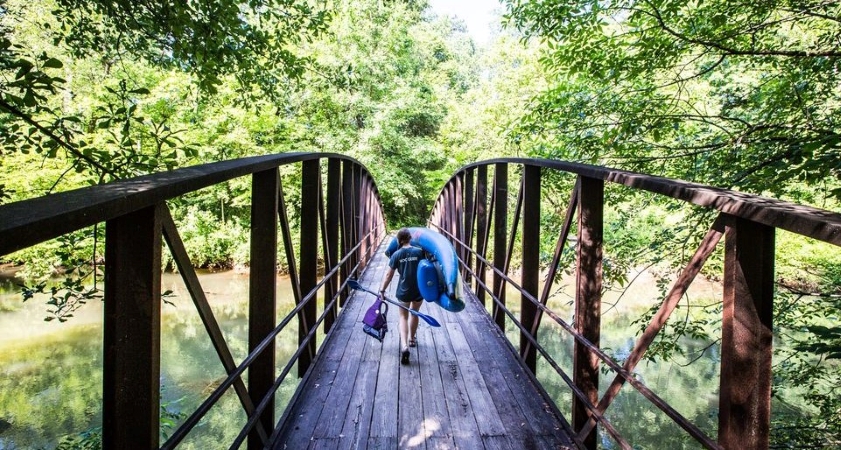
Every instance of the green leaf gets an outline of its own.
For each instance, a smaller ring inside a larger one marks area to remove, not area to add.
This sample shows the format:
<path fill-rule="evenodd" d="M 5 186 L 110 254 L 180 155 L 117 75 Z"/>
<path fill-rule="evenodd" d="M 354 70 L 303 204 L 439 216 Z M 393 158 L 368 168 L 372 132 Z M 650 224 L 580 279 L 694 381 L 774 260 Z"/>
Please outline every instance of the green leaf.
<path fill-rule="evenodd" d="M 50 58 L 43 63 L 43 67 L 48 68 L 61 68 L 63 67 L 63 63 L 59 60 L 55 58 Z"/>

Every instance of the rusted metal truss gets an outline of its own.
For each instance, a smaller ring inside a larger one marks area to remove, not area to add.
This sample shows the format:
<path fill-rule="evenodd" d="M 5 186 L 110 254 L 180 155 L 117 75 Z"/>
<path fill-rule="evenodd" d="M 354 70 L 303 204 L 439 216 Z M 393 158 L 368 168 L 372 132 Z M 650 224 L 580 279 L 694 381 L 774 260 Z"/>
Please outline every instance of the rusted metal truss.
<path fill-rule="evenodd" d="M 572 389 L 572 425 L 587 448 L 596 448 L 596 429 L 599 425 L 623 448 L 632 448 L 603 415 L 626 382 L 632 386 L 706 448 L 767 448 L 769 440 L 771 379 L 774 236 L 776 228 L 841 246 L 841 214 L 709 186 L 595 166 L 544 159 L 502 158 L 468 165 L 458 171 L 442 190 L 430 214 L 429 225 L 448 235 L 458 250 L 468 284 L 482 302 L 491 297 L 490 313 L 503 331 L 508 317 L 520 331 L 519 350 L 523 362 L 534 372 L 538 352 Z M 637 340 L 632 352 L 620 365 L 599 348 L 602 282 L 603 211 L 605 182 L 650 192 L 720 212 L 687 265 L 681 270 L 653 318 Z M 709 437 L 632 375 L 634 370 L 723 236 L 725 243 L 723 308 L 718 437 Z M 543 288 L 539 293 L 539 244 L 540 240 L 541 172 L 549 170 L 573 174 L 575 181 L 553 257 L 545 273 Z M 563 251 L 569 248 L 568 239 L 576 217 L 576 286 L 574 324 L 569 324 L 547 306 L 551 286 L 557 275 Z M 567 375 L 536 339 L 542 317 L 547 316 L 574 338 L 573 375 Z M 512 216 L 508 217 L 509 171 L 513 166 L 521 176 Z M 505 285 L 511 285 L 521 292 L 519 318 L 506 307 Z M 509 272 L 516 242 L 521 244 L 520 283 L 511 279 Z M 598 391 L 600 366 L 604 365 L 616 374 L 601 398 Z M 490 202 L 487 197 L 488 172 L 494 172 Z M 488 260 L 487 243 L 493 238 L 493 261 Z M 486 283 L 486 272 L 492 271 L 492 287 Z"/>
<path fill-rule="evenodd" d="M 376 185 L 367 170 L 358 161 L 342 155 L 325 153 L 287 153 L 207 164 L 0 206 L 0 256 L 100 222 L 106 222 L 104 367 L 103 384 L 103 448 L 138 449 L 159 448 L 161 255 L 162 240 L 167 244 L 212 343 L 228 376 L 160 447 L 175 448 L 228 389 L 232 386 L 249 420 L 230 448 L 237 448 L 247 439 L 249 448 L 264 448 L 270 441 L 275 421 L 274 394 L 295 365 L 299 375 L 304 374 L 316 355 L 316 332 L 321 325 L 328 332 L 347 296 L 346 280 L 360 273 L 385 235 L 385 221 Z M 240 364 L 235 361 L 209 305 L 165 200 L 249 174 L 252 178 L 251 245 L 249 309 L 249 353 Z M 296 256 L 279 167 L 292 164 L 301 166 L 300 254 Z M 296 305 L 279 323 L 275 320 L 278 236 L 282 241 Z M 298 348 L 288 362 L 275 362 L 274 342 L 277 335 L 297 318 Z M 322 177 L 322 161 L 326 161 L 326 187 Z M 278 363 L 284 366 L 279 376 L 275 374 Z M 316 305 L 321 291 L 322 305 Z M 248 370 L 247 385 L 242 376 Z"/>

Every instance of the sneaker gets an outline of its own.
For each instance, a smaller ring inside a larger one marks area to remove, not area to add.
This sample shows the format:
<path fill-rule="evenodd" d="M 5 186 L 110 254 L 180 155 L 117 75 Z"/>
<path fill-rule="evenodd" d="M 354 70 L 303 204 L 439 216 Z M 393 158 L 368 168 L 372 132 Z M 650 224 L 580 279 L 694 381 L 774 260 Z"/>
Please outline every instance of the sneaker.
<path fill-rule="evenodd" d="M 409 364 L 409 359 L 410 353 L 408 349 L 409 348 L 407 348 L 402 351 L 401 358 L 401 364 L 405 365 Z"/>

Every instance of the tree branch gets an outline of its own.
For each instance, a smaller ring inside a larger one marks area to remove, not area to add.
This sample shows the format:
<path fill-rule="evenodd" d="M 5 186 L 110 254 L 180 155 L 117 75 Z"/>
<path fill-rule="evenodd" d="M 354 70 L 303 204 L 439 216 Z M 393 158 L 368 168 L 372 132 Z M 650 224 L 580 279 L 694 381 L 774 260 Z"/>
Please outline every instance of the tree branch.
<path fill-rule="evenodd" d="M 652 5 L 650 1 L 645 1 L 652 9 L 648 14 L 656 20 L 662 30 L 678 39 L 688 43 L 699 45 L 704 47 L 716 49 L 726 54 L 736 56 L 761 56 L 782 57 L 803 58 L 826 57 L 841 57 L 841 52 L 833 50 L 820 50 L 814 51 L 792 50 L 747 50 L 729 47 L 718 42 L 699 39 L 690 37 L 675 30 L 668 26 L 657 8 Z"/>
<path fill-rule="evenodd" d="M 102 172 L 117 177 L 114 173 L 99 163 L 80 152 L 71 145 L 32 118 L 0 98 L 0 107 L 21 120 L 34 127 L 47 136 L 73 155 L 89 164 Z"/>

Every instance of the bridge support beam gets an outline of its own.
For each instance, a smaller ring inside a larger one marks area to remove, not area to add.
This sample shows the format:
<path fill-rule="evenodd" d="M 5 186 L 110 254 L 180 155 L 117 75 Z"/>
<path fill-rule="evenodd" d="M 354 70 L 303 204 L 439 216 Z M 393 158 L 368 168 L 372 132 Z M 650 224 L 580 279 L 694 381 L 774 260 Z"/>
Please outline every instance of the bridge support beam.
<path fill-rule="evenodd" d="M 581 177 L 579 187 L 579 202 L 580 206 L 578 236 L 578 263 L 576 273 L 575 328 L 581 335 L 595 345 L 599 347 L 600 335 L 600 319 L 602 280 L 602 262 L 604 183 L 601 179 Z M 573 383 L 588 397 L 590 404 L 595 405 L 598 401 L 599 369 L 599 358 L 576 340 L 574 345 L 573 362 Z M 572 426 L 576 432 L 581 431 L 586 425 L 591 415 L 584 402 L 573 395 L 572 417 L 573 421 Z M 595 428 L 586 435 L 581 437 L 587 449 L 597 449 L 597 432 Z"/>
<path fill-rule="evenodd" d="M 328 159 L 326 214 L 326 220 L 324 234 L 325 245 L 324 252 L 325 261 L 329 263 L 325 268 L 325 275 L 336 268 L 339 255 L 338 249 L 340 216 L 341 212 L 341 162 L 336 159 Z M 325 307 L 330 302 L 336 294 L 341 281 L 338 276 L 333 276 L 325 286 Z M 335 302 L 325 319 L 325 333 L 330 331 L 338 313 Z"/>
<path fill-rule="evenodd" d="M 474 269 L 473 256 L 470 250 L 473 246 L 473 240 L 475 228 L 476 214 L 476 208 L 475 204 L 476 198 L 474 185 L 475 179 L 474 169 L 468 169 L 464 175 L 464 207 L 465 211 L 464 216 L 464 227 L 465 235 L 463 241 L 466 246 L 462 248 L 464 255 L 465 266 L 463 269 L 463 276 L 467 286 L 471 286 L 473 282 L 470 271 Z"/>
<path fill-rule="evenodd" d="M 487 248 L 488 226 L 487 170 L 487 166 L 481 166 L 477 169 L 475 210 L 476 218 L 476 233 L 477 253 L 483 258 L 487 257 L 486 246 Z M 480 302 L 484 305 L 486 304 L 486 294 L 484 289 L 481 289 L 479 283 L 486 284 L 486 264 L 477 258 L 476 267 L 477 284 L 474 290 Z"/>
<path fill-rule="evenodd" d="M 521 285 L 524 291 L 536 299 L 539 295 L 539 273 L 540 237 L 541 167 L 527 165 L 524 169 L 523 197 L 522 260 L 522 274 Z M 532 372 L 536 374 L 536 349 L 525 336 L 525 332 L 521 332 L 520 346 L 521 352 L 526 365 Z M 534 323 L 538 309 L 534 302 L 523 295 L 521 301 L 520 323 L 528 327 Z"/>
<path fill-rule="evenodd" d="M 300 286 L 302 297 L 301 301 L 306 304 L 299 314 L 299 345 L 303 345 L 316 321 L 317 311 L 317 303 L 316 292 L 307 298 L 317 283 L 318 259 L 318 233 L 319 229 L 318 218 L 318 196 L 314 195 L 320 188 L 320 164 L 318 159 L 302 162 L 301 206 L 300 225 Z M 316 349 L 316 341 L 315 336 L 306 343 L 306 350 L 300 355 L 298 363 L 298 377 L 303 377 L 315 357 Z"/>
<path fill-rule="evenodd" d="M 248 330 L 249 352 L 252 352 L 275 328 L 276 306 L 278 203 L 280 185 L 278 172 L 276 168 L 256 173 L 252 177 L 252 199 L 249 290 L 249 326 Z M 272 395 L 272 401 L 261 415 L 260 422 L 265 430 L 272 430 L 274 426 L 274 406 L 272 390 L 275 379 L 275 346 L 273 341 L 251 365 L 248 370 L 248 387 L 252 403 L 258 406 L 266 395 Z M 263 448 L 263 441 L 256 430 L 248 436 L 248 449 Z"/>
<path fill-rule="evenodd" d="M 136 449 L 159 448 L 160 382 L 160 321 L 162 225 L 160 208 L 152 206 L 109 220 L 106 225 L 105 276 L 103 390 L 103 448 Z"/>
<path fill-rule="evenodd" d="M 341 237 L 342 258 L 352 253 L 352 249 L 356 242 L 355 235 L 355 220 L 353 175 L 354 167 L 353 163 L 347 161 L 343 161 L 341 188 L 342 196 L 341 213 L 340 217 Z M 357 276 L 357 272 L 350 269 L 356 265 L 356 257 L 352 255 L 341 267 L 341 276 L 343 280 Z M 339 306 L 344 307 L 348 296 L 348 292 L 346 288 L 342 295 L 342 300 Z"/>
<path fill-rule="evenodd" d="M 774 228 L 743 219 L 731 217 L 725 233 L 724 302 L 722 331 L 719 418 L 719 443 L 724 448 L 763 449 L 769 446 L 772 348 L 772 320 L 774 277 Z"/>
<path fill-rule="evenodd" d="M 497 271 L 506 271 L 507 239 L 508 231 L 507 227 L 508 213 L 508 164 L 500 163 L 495 166 L 493 201 L 493 215 L 494 241 L 493 246 L 494 257 L 493 264 L 496 270 L 493 274 L 493 294 L 498 300 L 500 305 L 494 304 L 492 309 L 494 321 L 501 330 L 505 330 L 505 314 L 503 308 L 506 301 L 503 278 Z M 485 166 L 479 166 L 480 170 Z"/>

